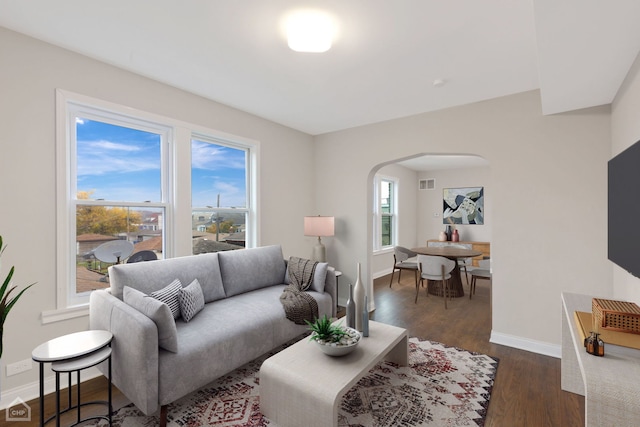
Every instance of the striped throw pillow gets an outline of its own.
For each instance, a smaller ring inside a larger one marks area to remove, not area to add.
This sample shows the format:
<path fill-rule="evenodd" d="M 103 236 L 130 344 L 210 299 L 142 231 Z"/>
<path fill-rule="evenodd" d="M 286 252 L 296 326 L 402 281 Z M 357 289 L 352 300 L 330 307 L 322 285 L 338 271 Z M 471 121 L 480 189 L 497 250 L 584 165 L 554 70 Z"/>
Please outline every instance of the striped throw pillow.
<path fill-rule="evenodd" d="M 169 307 L 174 319 L 180 318 L 180 310 L 179 295 L 182 285 L 179 279 L 175 279 L 172 283 L 164 288 L 157 291 L 151 293 L 150 296 L 162 302 L 166 303 Z"/>

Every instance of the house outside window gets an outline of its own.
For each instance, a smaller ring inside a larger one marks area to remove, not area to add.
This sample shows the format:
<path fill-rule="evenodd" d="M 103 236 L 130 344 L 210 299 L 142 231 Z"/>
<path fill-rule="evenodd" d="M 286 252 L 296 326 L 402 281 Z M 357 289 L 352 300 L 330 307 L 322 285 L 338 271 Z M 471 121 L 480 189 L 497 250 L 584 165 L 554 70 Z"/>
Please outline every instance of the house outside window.
<path fill-rule="evenodd" d="M 397 245 L 397 202 L 396 198 L 397 190 L 397 180 L 394 178 L 384 177 L 376 175 L 374 182 L 374 231 L 373 235 L 374 251 L 383 250 Z"/>
<path fill-rule="evenodd" d="M 56 98 L 57 120 L 57 250 L 60 255 L 57 264 L 57 293 L 56 310 L 42 314 L 45 323 L 86 314 L 86 308 L 91 290 L 109 287 L 108 267 L 118 262 L 127 262 L 136 259 L 159 259 L 198 253 L 194 248 L 201 233 L 211 236 L 211 225 L 217 225 L 221 243 L 232 240 L 235 248 L 257 246 L 257 163 L 259 148 L 258 142 L 235 137 L 212 130 L 58 89 Z"/>

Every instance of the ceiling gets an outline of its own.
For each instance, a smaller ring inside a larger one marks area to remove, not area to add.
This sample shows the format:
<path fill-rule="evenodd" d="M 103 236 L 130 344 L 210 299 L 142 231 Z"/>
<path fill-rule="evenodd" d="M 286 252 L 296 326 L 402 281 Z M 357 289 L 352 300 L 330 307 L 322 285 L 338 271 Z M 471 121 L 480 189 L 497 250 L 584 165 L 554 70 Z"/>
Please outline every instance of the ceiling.
<path fill-rule="evenodd" d="M 0 25 L 290 127 L 314 135 L 536 89 L 540 89 L 544 115 L 611 103 L 640 49 L 640 0 L 452 0 L 327 0 L 321 1 L 251 0 L 112 0 L 103 2 L 80 0 L 0 0 Z M 297 53 L 288 49 L 281 21 L 287 13 L 310 4 L 334 16 L 338 35 L 331 50 L 322 54 Z M 434 86 L 434 80 L 444 80 L 444 85 Z"/>

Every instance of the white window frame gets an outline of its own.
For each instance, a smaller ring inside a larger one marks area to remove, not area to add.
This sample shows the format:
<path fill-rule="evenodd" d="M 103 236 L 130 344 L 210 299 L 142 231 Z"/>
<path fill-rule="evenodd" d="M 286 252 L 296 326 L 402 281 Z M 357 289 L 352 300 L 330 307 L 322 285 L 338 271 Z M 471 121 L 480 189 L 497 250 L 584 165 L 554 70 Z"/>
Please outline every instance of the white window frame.
<path fill-rule="evenodd" d="M 373 202 L 374 204 L 373 209 L 374 213 L 373 217 L 373 252 L 387 251 L 397 245 L 398 239 L 398 198 L 399 180 L 395 177 L 380 175 L 375 175 L 373 186 Z M 392 185 L 391 213 L 387 214 L 382 213 L 380 188 L 382 181 L 390 182 Z M 391 241 L 389 245 L 382 246 L 382 216 L 391 216 Z"/>
<path fill-rule="evenodd" d="M 162 142 L 163 146 L 161 160 L 163 169 L 162 202 L 144 204 L 150 207 L 165 207 L 164 247 L 165 258 L 192 255 L 191 206 L 191 140 L 194 135 L 220 141 L 229 146 L 249 149 L 249 159 L 247 190 L 248 194 L 246 248 L 259 246 L 259 188 L 257 178 L 259 174 L 260 145 L 258 141 L 239 137 L 215 130 L 60 89 L 56 89 L 56 250 L 56 308 L 42 313 L 43 324 L 88 315 L 88 292 L 78 299 L 70 286 L 75 286 L 75 261 L 73 268 L 70 261 L 75 259 L 76 245 L 75 238 L 76 188 L 72 184 L 75 169 L 75 119 L 70 119 L 80 108 L 84 117 L 101 121 L 110 118 L 118 124 L 138 128 L 146 122 L 155 133 L 159 127 L 167 130 Z M 90 201 L 94 205 L 99 205 L 100 201 Z M 150 130 L 147 126 L 141 130 Z M 114 203 L 105 202 L 108 206 Z"/>

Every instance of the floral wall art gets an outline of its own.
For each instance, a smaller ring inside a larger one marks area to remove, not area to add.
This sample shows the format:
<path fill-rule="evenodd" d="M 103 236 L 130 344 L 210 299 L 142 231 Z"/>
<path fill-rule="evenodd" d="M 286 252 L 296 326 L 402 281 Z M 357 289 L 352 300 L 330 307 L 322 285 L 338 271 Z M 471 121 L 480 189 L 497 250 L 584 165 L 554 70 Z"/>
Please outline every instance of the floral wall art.
<path fill-rule="evenodd" d="M 443 224 L 465 224 L 484 225 L 484 187 L 466 187 L 464 188 L 443 188 Z"/>

